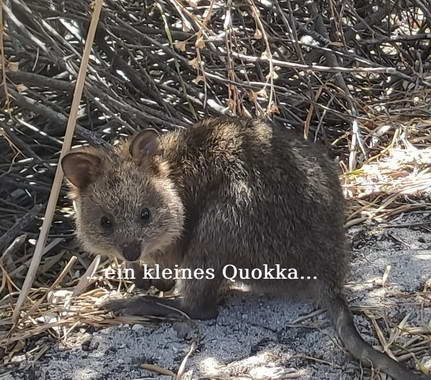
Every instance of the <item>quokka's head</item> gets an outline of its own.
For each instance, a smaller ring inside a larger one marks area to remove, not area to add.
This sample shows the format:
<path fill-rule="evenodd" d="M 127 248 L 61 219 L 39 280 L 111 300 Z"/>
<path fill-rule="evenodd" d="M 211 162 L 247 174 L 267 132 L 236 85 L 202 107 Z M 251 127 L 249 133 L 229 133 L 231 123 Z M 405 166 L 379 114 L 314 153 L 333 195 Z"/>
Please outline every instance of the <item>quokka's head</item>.
<path fill-rule="evenodd" d="M 161 158 L 160 139 L 154 130 L 146 130 L 109 151 L 99 148 L 85 148 L 73 150 L 63 157 L 61 164 L 70 189 L 70 196 L 74 201 L 78 237 L 84 248 L 92 253 L 135 261 L 165 247 L 177 239 L 182 233 L 184 221 L 183 205 L 173 182 L 169 177 L 169 167 Z"/>

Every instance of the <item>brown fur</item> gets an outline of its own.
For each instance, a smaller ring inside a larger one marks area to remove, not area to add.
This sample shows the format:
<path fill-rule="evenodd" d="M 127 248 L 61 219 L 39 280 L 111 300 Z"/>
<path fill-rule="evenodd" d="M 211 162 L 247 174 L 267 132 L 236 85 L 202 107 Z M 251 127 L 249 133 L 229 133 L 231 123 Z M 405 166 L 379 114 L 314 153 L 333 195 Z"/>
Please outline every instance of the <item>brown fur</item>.
<path fill-rule="evenodd" d="M 278 280 L 256 281 L 251 285 L 278 293 L 301 291 L 326 308 L 337 331 L 349 351 L 357 358 L 367 364 L 371 364 L 399 379 L 420 379 L 383 354 L 376 352 L 362 340 L 353 325 L 353 320 L 342 295 L 343 284 L 348 270 L 349 254 L 345 248 L 343 199 L 336 168 L 319 146 L 307 143 L 282 127 L 257 121 L 221 117 L 203 121 L 187 129 L 152 138 L 148 133 L 144 138 L 138 136 L 116 148 L 114 154 L 89 148 L 86 152 L 99 157 L 100 167 L 91 169 L 91 178 L 84 178 L 81 185 L 71 186 L 77 209 L 76 215 L 78 235 L 85 248 L 91 252 L 122 258 L 122 248 L 134 240 L 143 245 L 140 259 L 170 267 L 176 264 L 183 268 L 215 268 L 216 278 L 211 280 L 182 280 L 177 283 L 183 297 L 179 303 L 169 303 L 180 308 L 195 318 L 214 318 L 217 314 L 217 297 L 225 281 L 220 272 L 224 265 L 231 264 L 244 268 L 280 265 L 287 268 L 296 268 L 302 276 L 317 276 L 316 280 Z M 131 313 L 164 313 L 149 298 L 141 298 L 117 303 L 112 307 Z M 111 235 L 102 232 L 99 220 L 104 213 L 111 215 L 115 224 Z M 136 220 L 141 207 L 149 207 L 154 219 L 145 227 Z M 72 178 L 74 159 L 66 156 L 63 166 L 67 177 Z"/>

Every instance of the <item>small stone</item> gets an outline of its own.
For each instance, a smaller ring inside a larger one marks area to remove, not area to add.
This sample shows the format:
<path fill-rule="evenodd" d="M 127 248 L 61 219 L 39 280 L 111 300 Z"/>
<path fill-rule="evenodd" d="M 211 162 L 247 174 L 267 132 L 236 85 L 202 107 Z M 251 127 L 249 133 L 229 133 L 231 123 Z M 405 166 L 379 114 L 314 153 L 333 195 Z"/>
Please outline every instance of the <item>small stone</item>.
<path fill-rule="evenodd" d="M 81 344 L 81 349 L 85 352 L 91 351 L 95 348 L 98 348 L 91 345 L 92 340 L 90 339 L 89 339 L 85 341 Z"/>
<path fill-rule="evenodd" d="M 144 328 L 144 326 L 140 324 L 135 324 L 134 326 L 133 324 L 132 330 L 137 331 L 142 331 Z"/>
<path fill-rule="evenodd" d="M 424 356 L 420 361 L 419 366 L 421 370 L 421 371 L 429 375 L 431 374 L 431 356 Z"/>
<path fill-rule="evenodd" d="M 88 351 L 92 351 L 97 349 L 99 346 L 99 342 L 97 341 L 92 340 L 89 345 Z"/>

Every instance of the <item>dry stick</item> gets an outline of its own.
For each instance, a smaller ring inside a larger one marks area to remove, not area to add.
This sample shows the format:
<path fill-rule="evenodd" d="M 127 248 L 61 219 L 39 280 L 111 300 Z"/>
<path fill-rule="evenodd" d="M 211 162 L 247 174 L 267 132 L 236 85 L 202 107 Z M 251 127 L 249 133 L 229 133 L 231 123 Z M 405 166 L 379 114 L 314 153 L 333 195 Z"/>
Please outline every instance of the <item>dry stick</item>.
<path fill-rule="evenodd" d="M 43 250 L 54 214 L 63 178 L 63 172 L 60 163 L 62 158 L 71 147 L 72 140 L 74 133 L 78 109 L 82 95 L 90 53 L 94 38 L 101 10 L 103 4 L 103 0 L 96 0 L 90 26 L 88 33 L 75 89 L 69 117 L 63 144 L 54 179 L 45 215 L 33 257 L 15 308 L 12 319 L 16 326 L 20 311 L 26 299 L 33 282 L 42 257 Z"/>
<path fill-rule="evenodd" d="M 283 61 L 276 59 L 272 59 L 273 64 L 277 66 L 295 69 L 302 71 L 319 72 L 346 73 L 379 73 L 392 74 L 398 77 L 406 80 L 413 81 L 413 78 L 412 78 L 393 67 L 351 67 L 339 67 L 325 66 L 313 64 L 303 64 L 287 61 Z M 269 63 L 269 59 L 263 56 L 257 57 L 231 51 L 232 57 L 251 63 Z M 431 82 L 423 80 L 417 77 L 414 79 L 419 81 L 422 86 L 431 87 Z M 219 48 L 221 55 L 226 55 L 226 52 Z"/>
<path fill-rule="evenodd" d="M 350 146 L 349 163 L 349 171 L 353 171 L 355 169 L 357 161 L 356 157 L 357 155 L 357 146 L 359 146 L 366 157 L 366 153 L 362 143 L 358 121 L 358 113 L 353 98 L 341 72 L 337 72 L 335 75 L 335 80 L 344 92 L 350 109 L 350 114 L 353 118 L 352 125 L 352 138 Z M 329 34 L 322 20 L 315 2 L 310 5 L 310 12 L 314 15 L 315 19 L 317 32 L 325 38 L 329 40 Z M 339 67 L 339 62 L 337 56 L 331 52 L 324 51 L 323 54 L 327 59 L 329 66 L 334 67 Z"/>
<path fill-rule="evenodd" d="M 194 351 L 196 350 L 197 346 L 197 342 L 195 341 L 193 341 L 191 346 L 188 352 L 182 361 L 179 368 L 177 373 L 175 377 L 175 380 L 181 380 L 184 374 L 187 361 Z"/>
<path fill-rule="evenodd" d="M 80 279 L 78 283 L 75 287 L 72 294 L 72 297 L 74 297 L 81 294 L 84 290 L 86 290 L 89 285 L 95 281 L 95 280 L 92 279 L 99 265 L 101 257 L 100 255 L 97 255 L 89 266 L 84 274 Z"/>
<path fill-rule="evenodd" d="M 6 82 L 6 61 L 4 47 L 4 31 L 5 31 L 3 15 L 3 2 L 4 1 L 0 0 L 0 55 L 1 61 L 2 77 L 1 84 L 4 90 L 6 100 L 5 105 L 5 109 L 9 109 L 9 104 L 10 102 L 8 90 Z"/>
<path fill-rule="evenodd" d="M 262 23 L 259 11 L 255 4 L 253 0 L 249 0 L 250 8 L 252 9 L 253 15 L 257 28 L 259 28 L 262 34 L 265 44 L 266 48 L 264 52 L 269 62 L 269 73 L 267 77 L 267 82 L 266 80 L 265 89 L 267 83 L 270 82 L 270 92 L 266 114 L 270 115 L 274 112 L 273 105 L 273 98 L 275 94 L 274 85 L 274 78 L 275 72 L 273 62 L 273 58 L 271 48 L 265 28 Z M 275 101 L 275 105 L 278 103 Z M 268 79 L 269 75 L 269 81 Z"/>
<path fill-rule="evenodd" d="M 2 254 L 4 249 L 6 249 L 9 244 L 25 229 L 30 225 L 37 216 L 42 207 L 40 204 L 37 204 L 21 218 L 16 221 L 13 226 L 0 237 L 0 254 Z"/>
<path fill-rule="evenodd" d="M 375 73 L 398 74 L 403 74 L 393 67 L 351 67 L 353 68 L 345 67 L 339 67 L 325 66 L 313 64 L 302 64 L 288 61 L 284 61 L 276 59 L 273 59 L 273 64 L 277 66 L 301 70 L 304 71 L 308 71 L 329 72 L 336 73 L 340 72 L 345 73 Z M 257 57 L 244 54 L 236 52 L 231 52 L 231 55 L 236 58 L 241 59 L 247 62 L 256 63 L 269 63 L 269 59 L 264 56 Z"/>

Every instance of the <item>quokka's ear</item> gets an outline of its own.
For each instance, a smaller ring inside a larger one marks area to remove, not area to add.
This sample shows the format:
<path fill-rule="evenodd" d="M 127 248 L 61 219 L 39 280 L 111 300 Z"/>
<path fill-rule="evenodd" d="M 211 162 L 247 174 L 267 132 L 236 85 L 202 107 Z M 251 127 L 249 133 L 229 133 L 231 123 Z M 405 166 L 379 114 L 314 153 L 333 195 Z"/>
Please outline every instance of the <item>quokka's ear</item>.
<path fill-rule="evenodd" d="M 160 145 L 159 136 L 156 130 L 152 129 L 147 129 L 132 137 L 130 142 L 129 149 L 132 158 L 139 160 L 145 156 L 151 156 L 155 154 L 159 151 Z"/>
<path fill-rule="evenodd" d="M 95 180 L 102 172 L 102 160 L 97 154 L 82 150 L 73 151 L 73 150 L 64 156 L 61 162 L 62 167 L 65 177 L 75 186 L 80 189 L 83 189 Z"/>

